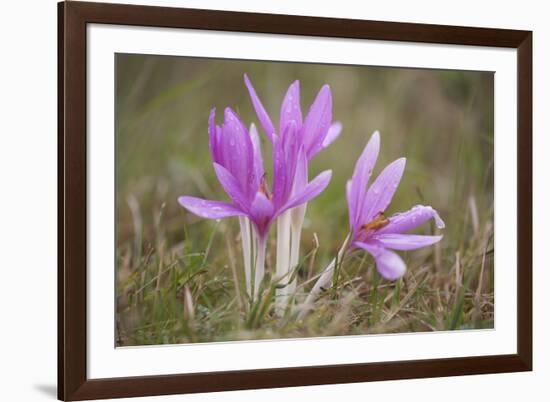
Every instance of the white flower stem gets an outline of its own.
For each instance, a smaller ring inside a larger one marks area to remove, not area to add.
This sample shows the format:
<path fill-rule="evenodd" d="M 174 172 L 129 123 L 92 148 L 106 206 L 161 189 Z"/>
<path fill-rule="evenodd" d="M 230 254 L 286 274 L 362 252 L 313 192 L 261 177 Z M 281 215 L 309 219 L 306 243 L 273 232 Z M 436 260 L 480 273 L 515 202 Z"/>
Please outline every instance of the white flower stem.
<path fill-rule="evenodd" d="M 251 296 L 251 267 L 253 255 L 253 246 L 251 236 L 251 229 L 249 219 L 243 216 L 239 217 L 240 229 L 242 244 L 245 276 L 246 290 L 249 297 Z"/>
<path fill-rule="evenodd" d="M 289 272 L 291 272 L 297 268 L 300 256 L 300 248 L 301 234 L 308 203 L 306 203 L 291 210 L 291 247 Z M 295 293 L 297 280 L 295 275 L 293 279 L 289 284 L 288 289 L 288 294 L 291 295 Z"/>
<path fill-rule="evenodd" d="M 257 250 L 256 256 L 255 271 L 254 277 L 255 277 L 253 293 L 254 295 L 254 299 L 257 299 L 259 295 L 260 287 L 264 277 L 265 269 L 266 238 L 266 236 L 259 236 L 255 232 L 255 236 L 257 244 L 256 250 Z"/>
<path fill-rule="evenodd" d="M 303 319 L 306 315 L 313 307 L 314 302 L 322 290 L 332 286 L 333 275 L 337 260 L 339 264 L 344 257 L 348 247 L 349 238 L 349 234 L 338 252 L 338 256 L 334 258 L 322 272 L 314 286 L 311 290 L 303 304 L 299 306 L 298 310 L 299 310 L 298 318 L 299 320 Z"/>
<path fill-rule="evenodd" d="M 280 278 L 278 284 L 284 286 L 284 287 L 276 289 L 276 299 L 275 301 L 276 311 L 280 316 L 286 307 L 288 290 L 286 286 L 288 282 L 288 275 L 290 263 L 290 237 L 291 215 L 291 211 L 284 211 L 277 219 L 277 244 L 276 267 L 276 278 Z"/>

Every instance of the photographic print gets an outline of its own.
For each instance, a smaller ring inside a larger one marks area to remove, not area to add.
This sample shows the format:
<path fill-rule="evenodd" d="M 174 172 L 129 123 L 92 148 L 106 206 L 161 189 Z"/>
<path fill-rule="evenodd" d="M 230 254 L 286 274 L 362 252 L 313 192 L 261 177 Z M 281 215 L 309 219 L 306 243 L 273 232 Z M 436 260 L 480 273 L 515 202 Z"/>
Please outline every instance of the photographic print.
<path fill-rule="evenodd" d="M 131 346 L 486 329 L 494 328 L 493 211 L 493 138 L 494 76 L 493 72 L 381 67 L 127 54 L 115 54 L 116 276 L 116 346 Z"/>

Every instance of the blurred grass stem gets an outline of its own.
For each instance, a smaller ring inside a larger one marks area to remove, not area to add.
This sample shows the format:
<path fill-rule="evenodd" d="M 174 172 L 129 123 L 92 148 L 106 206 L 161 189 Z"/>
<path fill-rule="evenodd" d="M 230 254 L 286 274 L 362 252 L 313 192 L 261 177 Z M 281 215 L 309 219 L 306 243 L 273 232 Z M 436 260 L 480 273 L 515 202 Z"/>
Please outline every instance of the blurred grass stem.
<path fill-rule="evenodd" d="M 302 320 L 305 316 L 312 308 L 315 300 L 324 288 L 325 289 L 331 285 L 333 278 L 334 271 L 336 267 L 337 262 L 340 263 L 343 259 L 348 248 L 348 244 L 351 236 L 348 234 L 344 242 L 337 255 L 324 270 L 312 289 L 299 309 L 298 319 Z"/>

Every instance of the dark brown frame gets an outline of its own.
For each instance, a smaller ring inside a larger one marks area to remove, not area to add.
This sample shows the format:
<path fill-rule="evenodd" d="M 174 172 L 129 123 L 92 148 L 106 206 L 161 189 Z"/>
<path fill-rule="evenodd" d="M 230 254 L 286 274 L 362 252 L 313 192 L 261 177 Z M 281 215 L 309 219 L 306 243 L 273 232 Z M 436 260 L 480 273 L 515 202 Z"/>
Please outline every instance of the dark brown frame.
<path fill-rule="evenodd" d="M 532 31 L 526 31 L 308 17 L 97 3 L 71 2 L 58 3 L 58 398 L 62 400 L 77 400 L 294 386 L 508 372 L 532 370 Z M 118 378 L 88 379 L 86 371 L 86 269 L 87 263 L 86 182 L 86 26 L 93 23 L 300 35 L 499 47 L 517 49 L 517 100 L 518 122 L 517 133 L 518 183 L 518 239 L 517 294 L 518 299 L 517 354 L 505 355 L 306 367 Z"/>

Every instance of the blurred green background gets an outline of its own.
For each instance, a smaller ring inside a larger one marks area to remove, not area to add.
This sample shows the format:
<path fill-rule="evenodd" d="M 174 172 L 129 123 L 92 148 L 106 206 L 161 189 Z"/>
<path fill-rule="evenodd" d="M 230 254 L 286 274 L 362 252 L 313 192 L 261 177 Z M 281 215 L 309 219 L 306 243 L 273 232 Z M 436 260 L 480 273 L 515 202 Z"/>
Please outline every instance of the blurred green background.
<path fill-rule="evenodd" d="M 232 106 L 247 124 L 255 122 L 262 136 L 264 157 L 269 164 L 269 145 L 255 115 L 243 82 L 243 72 L 248 74 L 273 121 L 278 122 L 280 105 L 289 83 L 300 79 L 302 104 L 304 116 L 322 84 L 329 84 L 332 90 L 334 119 L 343 122 L 343 130 L 336 142 L 316 156 L 310 166 L 310 177 L 327 168 L 333 169 L 333 178 L 327 189 L 309 204 L 302 239 L 302 255 L 315 248 L 316 259 L 299 272 L 302 280 L 321 270 L 340 246 L 348 230 L 345 183 L 351 176 L 355 162 L 374 130 L 381 132 L 381 150 L 374 174 L 391 161 L 403 156 L 408 159 L 405 174 L 386 215 L 405 210 L 417 204 L 433 205 L 447 224 L 442 242 L 435 248 L 405 254 L 410 271 L 429 263 L 428 297 L 449 296 L 449 316 L 433 317 L 433 329 L 449 329 L 449 320 L 465 328 L 492 326 L 493 106 L 493 72 L 478 72 L 229 60 L 143 55 L 117 54 L 116 59 L 116 162 L 118 344 L 166 343 L 287 336 L 269 327 L 269 312 L 252 335 L 238 323 L 243 314 L 242 306 L 217 319 L 228 321 L 223 328 L 207 321 L 220 303 L 225 305 L 235 300 L 242 271 L 237 219 L 227 219 L 219 224 L 193 216 L 177 204 L 178 195 L 190 195 L 212 199 L 227 200 L 215 177 L 208 148 L 207 118 L 212 107 L 218 110 L 217 123 L 221 123 L 223 107 Z M 355 333 L 395 331 L 392 327 L 382 328 L 373 324 L 371 314 L 364 327 L 344 330 L 340 333 Z M 468 296 L 487 295 L 483 308 L 469 317 Z M 288 336 L 308 336 L 316 331 L 302 328 L 288 330 Z M 426 330 L 409 323 L 396 331 Z M 274 250 L 268 251 L 268 268 L 274 264 Z M 229 253 L 233 252 L 234 268 L 228 269 Z M 203 321 L 197 323 L 201 306 L 205 308 Z M 420 233 L 434 231 L 429 224 Z M 188 273 L 197 264 L 199 273 Z M 210 287 L 222 286 L 219 294 Z M 274 243 L 276 232 L 273 227 L 271 239 Z M 187 261 L 196 254 L 199 261 Z"/>

